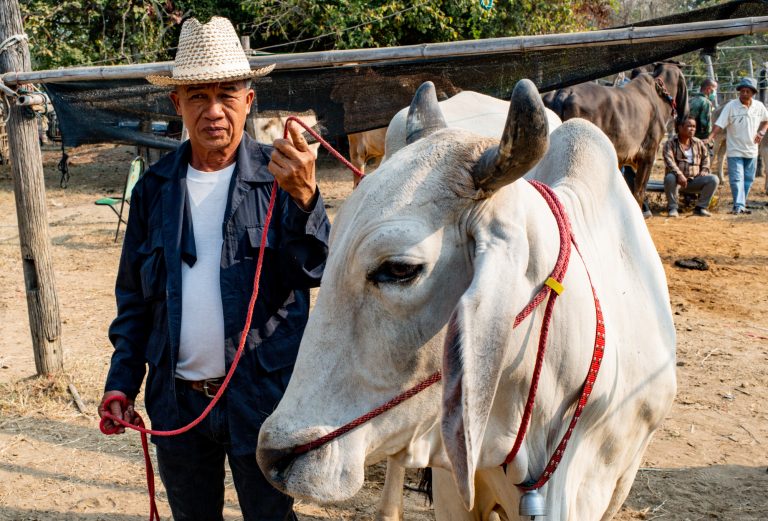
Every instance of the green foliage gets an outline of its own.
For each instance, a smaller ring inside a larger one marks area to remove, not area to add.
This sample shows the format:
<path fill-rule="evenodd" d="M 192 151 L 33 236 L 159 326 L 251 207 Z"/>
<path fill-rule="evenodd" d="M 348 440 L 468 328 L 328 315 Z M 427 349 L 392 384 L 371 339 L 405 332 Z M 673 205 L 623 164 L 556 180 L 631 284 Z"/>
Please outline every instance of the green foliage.
<path fill-rule="evenodd" d="M 29 36 L 34 69 L 42 69 L 98 63 L 108 64 L 147 62 L 172 59 L 182 20 L 192 15 L 204 21 L 215 15 L 230 17 L 240 33 L 252 36 L 252 48 L 276 46 L 275 51 L 292 52 L 308 50 L 377 47 L 517 35 L 572 31 L 605 26 L 617 0 L 497 0 L 489 11 L 483 10 L 478 0 L 368 0 L 20 0 L 26 32 Z"/>
<path fill-rule="evenodd" d="M 34 68 L 50 68 L 100 62 L 107 64 L 136 62 L 167 58 L 166 48 L 167 32 L 174 26 L 171 21 L 178 12 L 168 12 L 165 7 L 173 2 L 123 0 L 22 0 L 20 4 L 24 21 L 25 30 L 30 37 L 30 45 Z"/>
<path fill-rule="evenodd" d="M 312 0 L 242 0 L 242 9 L 255 21 L 242 27 L 243 32 L 251 35 L 253 47 L 266 47 L 293 42 L 291 50 L 363 48 L 451 41 L 528 34 L 535 34 L 581 30 L 603 25 L 613 7 L 612 0 L 500 0 L 495 2 L 491 10 L 481 8 L 479 0 L 408 1 L 400 0 L 369 1 L 353 0 L 322 1 Z"/>

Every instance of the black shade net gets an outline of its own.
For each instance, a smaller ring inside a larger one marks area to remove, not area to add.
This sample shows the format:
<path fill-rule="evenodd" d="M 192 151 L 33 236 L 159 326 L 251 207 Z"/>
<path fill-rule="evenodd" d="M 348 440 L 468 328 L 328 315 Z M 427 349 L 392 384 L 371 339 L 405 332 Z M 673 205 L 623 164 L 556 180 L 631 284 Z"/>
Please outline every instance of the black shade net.
<path fill-rule="evenodd" d="M 254 82 L 256 101 L 252 110 L 264 117 L 311 111 L 318 117 L 317 129 L 328 139 L 386 126 L 397 111 L 409 104 L 417 87 L 426 80 L 435 82 L 440 99 L 445 99 L 465 89 L 508 100 L 516 82 L 522 78 L 530 78 L 542 92 L 588 81 L 700 49 L 710 49 L 731 37 L 698 38 L 692 34 L 688 39 L 661 42 L 592 46 L 562 49 L 521 51 L 457 57 L 277 71 Z M 64 146 L 106 142 L 140 145 L 168 149 L 177 146 L 182 125 L 168 97 L 168 89 L 151 85 L 144 80 L 113 80 L 58 83 L 47 83 L 45 87 L 55 106 Z M 639 26 L 675 24 L 763 16 L 768 16 L 768 2 L 757 0 L 740 0 L 721 5 L 633 24 Z"/>

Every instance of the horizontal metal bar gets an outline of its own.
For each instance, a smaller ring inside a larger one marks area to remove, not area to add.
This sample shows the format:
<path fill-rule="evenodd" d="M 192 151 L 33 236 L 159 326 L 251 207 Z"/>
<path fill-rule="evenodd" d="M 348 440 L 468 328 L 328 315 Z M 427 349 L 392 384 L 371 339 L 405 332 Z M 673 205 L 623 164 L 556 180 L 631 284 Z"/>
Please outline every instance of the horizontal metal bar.
<path fill-rule="evenodd" d="M 250 58 L 249 63 L 255 68 L 275 63 L 277 70 L 314 68 L 355 64 L 365 65 L 403 60 L 434 59 L 482 54 L 508 53 L 563 49 L 577 47 L 619 45 L 734 36 L 768 32 L 768 16 L 764 16 L 657 26 L 633 27 L 585 32 L 486 39 L 370 49 L 359 49 L 286 54 L 264 55 Z M 91 67 L 81 67 L 25 72 L 9 72 L 2 75 L 2 82 L 9 86 L 24 83 L 38 83 L 143 78 L 150 74 L 167 74 L 172 70 L 173 62 L 155 62 L 157 63 Z"/>

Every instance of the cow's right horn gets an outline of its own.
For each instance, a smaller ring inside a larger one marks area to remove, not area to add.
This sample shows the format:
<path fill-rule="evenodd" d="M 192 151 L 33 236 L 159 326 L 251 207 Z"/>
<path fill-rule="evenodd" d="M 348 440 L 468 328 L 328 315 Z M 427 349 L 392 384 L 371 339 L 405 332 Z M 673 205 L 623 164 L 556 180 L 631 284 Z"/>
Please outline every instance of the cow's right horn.
<path fill-rule="evenodd" d="M 407 117 L 406 130 L 406 143 L 411 144 L 420 139 L 440 129 L 447 127 L 442 111 L 439 105 L 434 84 L 430 81 L 426 81 L 418 88 L 410 105 Z"/>
<path fill-rule="evenodd" d="M 534 166 L 546 152 L 549 144 L 548 125 L 546 110 L 536 86 L 530 80 L 522 79 L 516 85 L 513 91 L 508 115 L 504 131 L 498 146 L 485 151 L 472 172 L 476 188 L 488 191 L 494 191 L 520 178 Z"/>

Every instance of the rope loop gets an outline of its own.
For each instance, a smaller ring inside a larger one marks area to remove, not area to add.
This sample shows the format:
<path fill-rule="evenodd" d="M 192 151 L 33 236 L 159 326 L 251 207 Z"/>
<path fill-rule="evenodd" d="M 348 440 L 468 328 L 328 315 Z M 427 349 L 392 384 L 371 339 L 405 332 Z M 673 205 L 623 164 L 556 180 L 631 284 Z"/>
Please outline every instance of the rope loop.
<path fill-rule="evenodd" d="M 4 40 L 0 45 L 0 53 L 4 52 L 13 45 L 18 44 L 25 40 L 28 40 L 28 36 L 24 33 L 16 34 L 9 37 Z"/>

